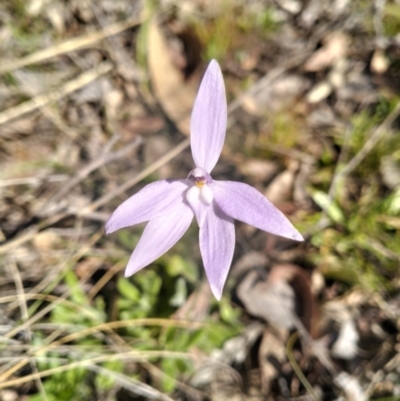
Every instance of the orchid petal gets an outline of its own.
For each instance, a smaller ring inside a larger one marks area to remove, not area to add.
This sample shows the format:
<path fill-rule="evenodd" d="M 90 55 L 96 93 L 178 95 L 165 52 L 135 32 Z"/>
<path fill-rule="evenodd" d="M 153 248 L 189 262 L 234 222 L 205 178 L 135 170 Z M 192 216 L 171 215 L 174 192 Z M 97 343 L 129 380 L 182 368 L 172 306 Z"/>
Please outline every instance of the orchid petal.
<path fill-rule="evenodd" d="M 186 193 L 186 199 L 188 203 L 192 209 L 196 217 L 199 227 L 203 225 L 206 215 L 210 205 L 205 203 L 202 199 L 202 189 L 204 188 L 200 188 L 194 184 Z"/>
<path fill-rule="evenodd" d="M 227 106 L 224 83 L 222 73 L 218 64 L 215 60 L 212 60 L 209 65 L 202 80 L 194 105 L 191 117 L 191 148 L 194 161 L 197 167 L 200 167 L 210 173 L 218 161 L 224 142 L 227 123 Z"/>
<path fill-rule="evenodd" d="M 190 184 L 188 180 L 162 180 L 147 185 L 137 193 L 122 203 L 114 212 L 108 220 L 105 227 L 107 235 L 121 228 L 137 224 L 168 214 L 178 204 L 183 201 L 184 193 Z"/>
<path fill-rule="evenodd" d="M 213 180 L 212 184 L 209 184 L 212 189 L 215 200 L 224 212 L 235 219 L 242 221 L 255 227 L 273 234 L 299 241 L 304 241 L 303 237 L 294 227 L 281 211 L 274 206 L 267 198 L 254 188 L 246 184 L 237 182 L 227 181 L 219 181 Z"/>
<path fill-rule="evenodd" d="M 199 240 L 200 238 L 200 249 L 206 274 L 213 294 L 220 301 L 223 289 L 229 270 L 232 261 L 235 243 L 235 233 L 233 219 L 225 214 L 214 201 L 210 206 L 203 225 L 200 229 Z"/>
<path fill-rule="evenodd" d="M 131 276 L 135 273 L 151 263 L 170 249 L 182 237 L 189 227 L 193 217 L 193 212 L 189 206 L 182 202 L 178 206 L 167 214 L 149 221 L 128 263 L 125 273 L 125 277 Z"/>

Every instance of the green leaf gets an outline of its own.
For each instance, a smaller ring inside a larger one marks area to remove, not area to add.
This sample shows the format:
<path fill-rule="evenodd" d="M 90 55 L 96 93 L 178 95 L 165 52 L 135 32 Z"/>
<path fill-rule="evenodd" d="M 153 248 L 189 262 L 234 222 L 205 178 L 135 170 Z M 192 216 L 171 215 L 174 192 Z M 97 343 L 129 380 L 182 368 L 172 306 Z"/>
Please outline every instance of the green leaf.
<path fill-rule="evenodd" d="M 391 214 L 392 215 L 398 215 L 400 212 L 400 189 L 397 189 L 391 196 L 388 201 L 387 209 L 387 213 Z"/>
<path fill-rule="evenodd" d="M 185 277 L 186 280 L 193 284 L 197 283 L 197 266 L 193 263 L 183 258 L 179 254 L 174 254 L 167 258 L 166 268 L 168 275 L 172 277 L 181 276 Z"/>
<path fill-rule="evenodd" d="M 134 303 L 139 302 L 141 296 L 140 292 L 136 286 L 132 284 L 129 280 L 123 277 L 119 277 L 118 280 L 117 284 L 117 288 L 121 295 L 126 298 L 130 300 L 136 302 Z"/>
<path fill-rule="evenodd" d="M 225 298 L 223 298 L 219 304 L 220 310 L 221 319 L 227 323 L 232 324 L 234 324 L 238 322 L 238 318 L 240 314 L 240 312 L 238 309 L 234 309 L 231 304 L 229 300 Z"/>
<path fill-rule="evenodd" d="M 327 193 L 315 190 L 311 192 L 311 196 L 315 203 L 323 209 L 334 222 L 339 223 L 343 223 L 345 219 L 343 214 L 341 210 L 335 201 L 330 199 Z"/>
<path fill-rule="evenodd" d="M 175 288 L 175 292 L 171 299 L 170 299 L 169 303 L 171 306 L 178 307 L 184 304 L 184 303 L 187 298 L 187 289 L 185 281 L 181 276 L 176 282 Z"/>
<path fill-rule="evenodd" d="M 163 373 L 165 373 L 162 378 L 162 386 L 164 391 L 168 393 L 170 393 L 174 390 L 176 386 L 176 382 L 175 377 L 177 377 L 179 372 L 179 368 L 177 367 L 176 360 L 172 359 L 163 359 L 161 363 Z"/>
<path fill-rule="evenodd" d="M 70 270 L 68 270 L 65 274 L 65 282 L 70 291 L 72 301 L 80 305 L 87 305 L 86 296 L 74 271 Z"/>

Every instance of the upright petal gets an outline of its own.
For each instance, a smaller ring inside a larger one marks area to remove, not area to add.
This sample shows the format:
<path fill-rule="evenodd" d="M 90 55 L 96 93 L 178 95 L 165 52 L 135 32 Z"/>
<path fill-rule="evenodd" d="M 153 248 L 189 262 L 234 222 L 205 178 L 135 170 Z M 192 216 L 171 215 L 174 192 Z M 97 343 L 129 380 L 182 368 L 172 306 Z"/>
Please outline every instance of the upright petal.
<path fill-rule="evenodd" d="M 158 258 L 170 249 L 184 234 L 187 230 L 193 218 L 193 213 L 190 207 L 182 202 L 166 215 L 150 220 L 145 229 L 129 261 L 124 275 L 127 277 L 132 275 Z"/>
<path fill-rule="evenodd" d="M 122 203 L 114 212 L 108 220 L 105 227 L 107 235 L 119 229 L 144 222 L 161 216 L 167 214 L 184 200 L 184 193 L 190 183 L 186 180 L 162 180 L 147 185 L 137 193 Z"/>
<path fill-rule="evenodd" d="M 209 65 L 202 80 L 194 105 L 191 117 L 191 145 L 192 153 L 195 164 L 210 173 L 216 164 L 218 160 L 224 143 L 227 123 L 227 105 L 223 77 L 218 63 L 213 59 Z"/>
<path fill-rule="evenodd" d="M 224 212 L 235 219 L 242 221 L 255 227 L 273 234 L 299 241 L 303 241 L 303 238 L 281 211 L 274 206 L 269 200 L 253 187 L 243 183 L 228 181 L 219 181 L 213 180 L 212 184 L 209 184 L 212 189 L 215 200 Z"/>
<path fill-rule="evenodd" d="M 204 223 L 200 229 L 200 249 L 206 274 L 212 291 L 215 297 L 220 301 L 223 289 L 232 261 L 235 243 L 235 233 L 233 219 L 224 213 L 214 201 L 210 206 L 205 219 Z"/>

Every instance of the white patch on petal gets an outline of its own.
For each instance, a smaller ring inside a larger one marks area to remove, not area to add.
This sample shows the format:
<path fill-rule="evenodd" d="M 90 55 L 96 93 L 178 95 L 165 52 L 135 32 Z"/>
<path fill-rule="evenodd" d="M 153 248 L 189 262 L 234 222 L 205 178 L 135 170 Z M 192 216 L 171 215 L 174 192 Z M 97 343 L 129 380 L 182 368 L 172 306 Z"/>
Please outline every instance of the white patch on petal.
<path fill-rule="evenodd" d="M 200 227 L 202 226 L 207 212 L 210 206 L 206 201 L 210 200 L 210 195 L 206 189 L 205 198 L 202 193 L 202 192 L 205 185 L 202 186 L 194 185 L 186 191 L 186 199 L 193 211 L 196 217 L 198 223 Z M 213 196 L 211 192 L 211 202 Z M 210 192 L 212 190 L 209 188 Z"/>
<path fill-rule="evenodd" d="M 206 185 L 203 185 L 200 190 L 200 198 L 205 204 L 210 205 L 213 199 L 213 193 L 210 187 Z"/>
<path fill-rule="evenodd" d="M 200 188 L 194 185 L 195 186 L 190 187 L 186 193 L 186 199 L 190 205 L 197 204 L 199 200 L 200 196 Z"/>

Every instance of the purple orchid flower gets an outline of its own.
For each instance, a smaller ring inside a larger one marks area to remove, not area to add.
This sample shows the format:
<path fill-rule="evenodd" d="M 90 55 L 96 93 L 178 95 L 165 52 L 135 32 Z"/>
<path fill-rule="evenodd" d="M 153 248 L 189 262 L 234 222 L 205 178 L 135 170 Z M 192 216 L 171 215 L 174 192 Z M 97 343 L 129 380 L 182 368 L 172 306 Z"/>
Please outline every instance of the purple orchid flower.
<path fill-rule="evenodd" d="M 125 273 L 127 278 L 151 263 L 165 253 L 185 234 L 195 215 L 200 228 L 199 237 L 200 250 L 206 274 L 213 294 L 219 301 L 231 265 L 235 243 L 234 218 L 273 234 L 299 241 L 304 239 L 281 212 L 256 189 L 246 184 L 238 182 L 213 180 L 210 174 L 218 160 L 224 143 L 227 121 L 227 105 L 223 77 L 218 63 L 212 59 L 202 80 L 195 102 L 191 119 L 191 150 L 196 167 L 189 174 L 187 179 L 157 181 L 146 186 L 119 206 L 106 223 L 106 233 L 108 234 L 125 227 L 148 221 L 141 238 L 129 260 Z"/>

